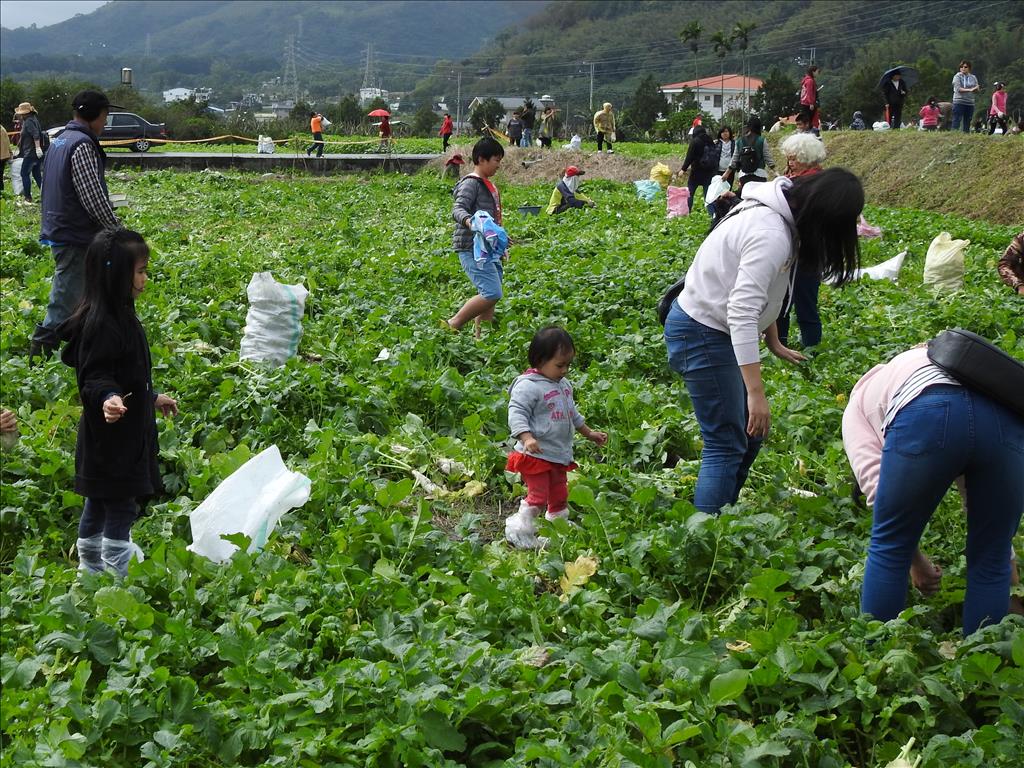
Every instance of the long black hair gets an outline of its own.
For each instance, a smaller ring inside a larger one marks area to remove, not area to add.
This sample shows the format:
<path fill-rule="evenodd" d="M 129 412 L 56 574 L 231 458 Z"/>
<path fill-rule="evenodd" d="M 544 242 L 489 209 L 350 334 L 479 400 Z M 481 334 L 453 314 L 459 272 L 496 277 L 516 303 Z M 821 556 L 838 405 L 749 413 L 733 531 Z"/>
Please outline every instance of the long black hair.
<path fill-rule="evenodd" d="M 86 253 L 83 297 L 68 322 L 68 328 L 72 335 L 91 336 L 96 332 L 105 318 L 112 318 L 120 325 L 126 328 L 135 316 L 133 289 L 134 273 L 138 259 L 149 259 L 149 249 L 143 237 L 137 232 L 124 229 L 102 231 L 95 236 Z"/>
<path fill-rule="evenodd" d="M 860 264 L 859 241 L 856 229 L 858 218 L 864 207 L 864 190 L 857 176 L 845 168 L 831 168 L 818 173 L 797 178 L 784 193 L 793 212 L 799 239 L 798 263 L 802 269 L 817 272 L 825 280 L 841 285 L 852 281 Z"/>

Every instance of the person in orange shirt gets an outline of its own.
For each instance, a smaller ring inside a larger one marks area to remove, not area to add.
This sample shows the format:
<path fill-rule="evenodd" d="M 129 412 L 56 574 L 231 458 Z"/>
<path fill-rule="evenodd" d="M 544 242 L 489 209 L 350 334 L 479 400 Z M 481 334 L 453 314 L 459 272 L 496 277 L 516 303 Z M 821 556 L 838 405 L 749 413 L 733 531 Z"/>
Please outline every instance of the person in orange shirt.
<path fill-rule="evenodd" d="M 316 112 L 310 112 L 310 127 L 313 139 L 313 143 L 305 149 L 308 157 L 315 148 L 318 158 L 323 156 L 324 146 L 322 131 L 322 115 Z"/>

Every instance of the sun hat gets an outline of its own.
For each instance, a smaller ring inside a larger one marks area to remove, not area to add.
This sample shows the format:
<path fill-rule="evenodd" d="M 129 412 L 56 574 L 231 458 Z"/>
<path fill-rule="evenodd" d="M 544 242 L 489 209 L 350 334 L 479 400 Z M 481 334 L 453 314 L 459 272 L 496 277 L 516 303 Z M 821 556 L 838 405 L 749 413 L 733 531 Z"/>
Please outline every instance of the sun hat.
<path fill-rule="evenodd" d="M 15 114 L 20 115 L 24 115 L 37 111 L 32 104 L 28 102 L 22 102 L 17 106 L 15 110 Z"/>
<path fill-rule="evenodd" d="M 565 177 L 572 177 L 585 174 L 584 170 L 580 169 L 576 166 L 570 166 L 565 169 Z"/>
<path fill-rule="evenodd" d="M 461 165 L 465 163 L 465 161 L 461 154 L 456 153 L 452 155 L 452 157 L 446 161 L 446 165 Z"/>

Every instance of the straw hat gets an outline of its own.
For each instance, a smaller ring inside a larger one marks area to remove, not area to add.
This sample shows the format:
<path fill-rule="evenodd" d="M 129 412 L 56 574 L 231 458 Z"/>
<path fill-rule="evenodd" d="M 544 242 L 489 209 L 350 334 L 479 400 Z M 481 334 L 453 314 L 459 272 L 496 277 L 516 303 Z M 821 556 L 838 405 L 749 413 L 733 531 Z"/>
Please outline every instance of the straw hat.
<path fill-rule="evenodd" d="M 15 114 L 20 115 L 24 115 L 36 112 L 36 110 L 31 103 L 27 102 L 21 102 L 15 110 Z"/>

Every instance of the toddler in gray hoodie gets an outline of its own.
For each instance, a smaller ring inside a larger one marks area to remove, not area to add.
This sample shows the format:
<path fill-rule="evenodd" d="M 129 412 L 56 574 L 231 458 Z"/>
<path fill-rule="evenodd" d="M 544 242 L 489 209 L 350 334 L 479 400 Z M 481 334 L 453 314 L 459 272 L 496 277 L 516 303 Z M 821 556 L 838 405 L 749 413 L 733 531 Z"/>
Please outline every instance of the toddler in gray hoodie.
<path fill-rule="evenodd" d="M 516 379 L 510 388 L 508 419 L 511 434 L 517 441 L 506 465 L 506 470 L 520 473 L 528 491 L 517 512 L 507 519 L 505 525 L 506 539 L 518 549 L 537 549 L 546 541 L 536 535 L 537 519 L 546 507 L 546 519 L 567 518 L 567 472 L 577 466 L 573 462 L 573 438 L 577 431 L 597 445 L 605 445 L 608 434 L 590 429 L 576 409 L 570 382 L 564 377 L 576 353 L 572 337 L 563 329 L 551 326 L 538 331 L 531 342 L 528 357 L 531 367 Z"/>

